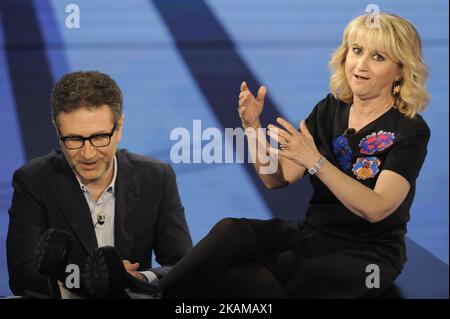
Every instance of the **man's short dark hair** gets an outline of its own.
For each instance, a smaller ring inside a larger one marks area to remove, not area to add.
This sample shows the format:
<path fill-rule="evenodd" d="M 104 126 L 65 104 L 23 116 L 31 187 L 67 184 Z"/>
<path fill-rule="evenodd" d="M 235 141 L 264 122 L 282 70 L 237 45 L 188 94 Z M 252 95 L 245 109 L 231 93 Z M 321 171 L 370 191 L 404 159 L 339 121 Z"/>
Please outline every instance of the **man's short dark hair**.
<path fill-rule="evenodd" d="M 69 113 L 83 107 L 89 107 L 94 108 L 106 105 L 110 107 L 113 115 L 113 122 L 116 123 L 122 115 L 122 106 L 123 98 L 122 93 L 116 82 L 109 76 L 97 71 L 80 71 L 66 74 L 57 82 L 53 88 L 51 96 L 51 104 L 52 118 L 57 125 L 57 116 L 62 112 Z"/>

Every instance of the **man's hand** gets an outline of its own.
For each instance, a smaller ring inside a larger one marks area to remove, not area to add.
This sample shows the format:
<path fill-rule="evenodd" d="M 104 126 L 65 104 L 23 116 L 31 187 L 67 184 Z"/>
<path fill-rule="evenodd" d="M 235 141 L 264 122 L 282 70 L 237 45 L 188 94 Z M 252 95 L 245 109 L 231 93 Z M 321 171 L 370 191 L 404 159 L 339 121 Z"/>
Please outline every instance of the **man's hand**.
<path fill-rule="evenodd" d="M 140 265 L 138 262 L 134 263 L 132 263 L 128 260 L 123 260 L 123 262 L 124 266 L 128 273 L 135 277 L 136 278 L 144 282 L 147 282 L 147 278 L 142 274 L 137 271 L 138 270 Z"/>

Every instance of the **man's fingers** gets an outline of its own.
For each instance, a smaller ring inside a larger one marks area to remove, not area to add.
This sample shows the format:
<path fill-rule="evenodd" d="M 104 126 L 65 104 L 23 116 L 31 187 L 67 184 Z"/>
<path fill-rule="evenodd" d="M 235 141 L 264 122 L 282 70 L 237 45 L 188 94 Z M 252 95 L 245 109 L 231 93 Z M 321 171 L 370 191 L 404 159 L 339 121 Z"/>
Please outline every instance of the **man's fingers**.
<path fill-rule="evenodd" d="M 128 260 L 123 260 L 123 264 L 126 269 L 128 269 L 128 268 L 131 264 L 132 263 Z"/>
<path fill-rule="evenodd" d="M 136 270 L 140 267 L 140 263 L 139 262 L 133 263 L 132 263 L 128 260 L 123 260 L 124 267 L 125 267 L 127 271 L 131 271 Z"/>
<path fill-rule="evenodd" d="M 265 86 L 261 86 L 258 91 L 256 99 L 259 102 L 263 102 L 267 91 L 267 88 Z"/>
<path fill-rule="evenodd" d="M 298 133 L 297 129 L 293 126 L 287 121 L 280 117 L 279 117 L 276 119 L 277 123 L 278 123 L 284 127 L 289 133 L 293 135 Z"/>
<path fill-rule="evenodd" d="M 139 265 L 135 266 L 134 264 L 132 265 L 131 265 L 128 267 L 126 267 L 126 270 L 130 272 L 137 271 L 139 269 Z"/>

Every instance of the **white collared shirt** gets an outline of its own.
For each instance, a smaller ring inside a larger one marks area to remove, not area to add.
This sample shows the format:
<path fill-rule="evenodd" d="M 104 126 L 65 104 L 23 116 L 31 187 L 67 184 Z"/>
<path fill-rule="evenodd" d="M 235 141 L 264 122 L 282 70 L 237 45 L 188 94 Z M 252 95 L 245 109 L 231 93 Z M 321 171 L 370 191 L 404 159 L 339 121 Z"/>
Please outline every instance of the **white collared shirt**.
<path fill-rule="evenodd" d="M 88 204 L 91 214 L 92 221 L 94 226 L 98 247 L 106 246 L 110 246 L 114 247 L 114 230 L 115 208 L 115 182 L 117 175 L 117 160 L 115 155 L 113 166 L 113 177 L 111 182 L 105 190 L 99 197 L 97 201 L 95 202 L 91 192 L 88 187 L 82 183 L 76 174 L 75 175 L 79 183 Z M 146 277 L 148 282 L 151 282 L 157 279 L 155 274 L 150 271 L 140 271 Z M 105 219 L 103 223 L 99 222 L 101 218 Z"/>
<path fill-rule="evenodd" d="M 95 202 L 91 192 L 88 187 L 83 184 L 77 176 L 76 176 L 88 204 L 91 214 L 92 221 L 94 226 L 98 247 L 107 246 L 114 246 L 114 228 L 115 206 L 115 182 L 117 174 L 117 162 L 116 157 L 114 157 L 113 170 L 113 177 L 111 182 L 102 194 L 98 198 L 96 202 Z"/>

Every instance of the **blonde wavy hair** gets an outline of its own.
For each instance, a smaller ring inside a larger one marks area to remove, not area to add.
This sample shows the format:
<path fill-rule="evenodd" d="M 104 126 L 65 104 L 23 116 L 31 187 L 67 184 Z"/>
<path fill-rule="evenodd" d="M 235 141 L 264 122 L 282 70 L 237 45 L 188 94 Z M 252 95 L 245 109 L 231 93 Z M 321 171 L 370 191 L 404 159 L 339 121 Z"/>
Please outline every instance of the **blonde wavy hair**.
<path fill-rule="evenodd" d="M 366 15 L 362 15 L 355 18 L 348 24 L 344 32 L 341 45 L 334 52 L 329 63 L 332 73 L 330 79 L 330 88 L 333 95 L 337 98 L 347 103 L 351 103 L 353 99 L 353 94 L 346 78 L 345 69 L 345 63 L 350 44 L 356 39 L 361 36 L 367 37 L 370 43 L 374 44 L 375 48 L 385 52 L 389 58 L 399 65 L 401 71 L 402 83 L 399 97 L 395 101 L 394 107 L 407 116 L 412 118 L 419 112 L 423 111 L 427 106 L 429 99 L 429 95 L 425 87 L 425 83 L 428 76 L 428 68 L 424 61 L 421 50 L 421 42 L 419 34 L 410 22 L 394 14 L 383 13 L 379 13 L 379 24 L 375 26 L 369 24 L 371 16 Z"/>

